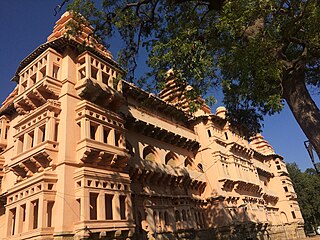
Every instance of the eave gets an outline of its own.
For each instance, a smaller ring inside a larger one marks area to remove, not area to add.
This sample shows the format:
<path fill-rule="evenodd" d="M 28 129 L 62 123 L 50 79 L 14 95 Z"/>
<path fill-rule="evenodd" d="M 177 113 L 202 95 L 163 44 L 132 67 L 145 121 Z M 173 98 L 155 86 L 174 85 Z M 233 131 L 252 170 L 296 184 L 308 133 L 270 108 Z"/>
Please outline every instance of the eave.
<path fill-rule="evenodd" d="M 91 47 L 87 46 L 85 46 L 82 44 L 72 39 L 69 39 L 65 37 L 61 37 L 57 39 L 43 44 L 38 47 L 30 54 L 24 59 L 21 61 L 15 74 L 11 80 L 12 81 L 18 82 L 19 80 L 19 72 L 34 60 L 47 49 L 50 48 L 54 49 L 59 52 L 63 52 L 66 48 L 70 47 L 77 50 L 80 55 L 83 51 L 88 51 L 94 54 L 110 64 L 123 74 L 126 72 L 113 60 L 111 58 L 104 55 L 100 52 Z"/>
<path fill-rule="evenodd" d="M 169 104 L 156 96 L 145 91 L 139 88 L 133 84 L 123 81 L 123 91 L 125 96 L 130 96 L 138 102 L 141 103 L 140 107 L 150 110 L 159 112 L 170 119 L 173 118 L 177 121 L 182 123 L 186 126 L 187 126 L 187 122 L 190 117 L 192 116 L 179 109 Z"/>
<path fill-rule="evenodd" d="M 198 149 L 200 145 L 196 140 L 190 139 L 189 139 L 166 129 L 161 128 L 150 123 L 149 123 L 142 121 L 130 116 L 129 115 L 126 119 L 125 127 L 130 130 L 140 133 L 144 135 L 176 146 L 179 147 L 189 150 L 194 151 Z"/>

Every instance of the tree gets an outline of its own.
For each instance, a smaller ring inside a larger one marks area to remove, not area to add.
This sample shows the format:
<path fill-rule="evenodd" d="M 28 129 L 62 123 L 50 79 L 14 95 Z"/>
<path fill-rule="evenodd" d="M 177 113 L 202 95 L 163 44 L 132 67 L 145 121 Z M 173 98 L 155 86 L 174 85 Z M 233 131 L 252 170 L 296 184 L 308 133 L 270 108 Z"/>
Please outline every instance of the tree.
<path fill-rule="evenodd" d="M 141 48 L 146 48 L 148 55 L 148 64 L 152 70 L 146 74 L 145 79 L 152 77 L 161 87 L 167 70 L 173 68 L 182 86 L 189 84 L 194 88 L 186 93 L 191 99 L 204 94 L 213 87 L 221 87 L 224 94 L 224 102 L 229 112 L 229 118 L 240 126 L 246 126 L 248 136 L 261 130 L 261 123 L 265 114 L 271 115 L 282 110 L 285 101 L 290 108 L 297 122 L 314 147 L 320 157 L 320 111 L 308 92 L 311 87 L 319 88 L 320 32 L 317 27 L 320 20 L 320 4 L 318 0 L 180 0 L 102 0 L 102 6 L 97 6 L 92 0 L 70 0 L 69 8 L 82 14 L 95 27 L 95 34 L 103 40 L 119 33 L 125 44 L 120 53 L 120 63 L 129 70 L 128 77 L 134 78 L 135 58 Z"/>
<path fill-rule="evenodd" d="M 320 186 L 319 177 L 316 173 L 314 169 L 307 169 L 304 173 L 300 170 L 296 163 L 287 163 L 287 169 L 298 197 L 299 206 L 300 206 L 303 217 L 306 223 L 306 225 L 310 225 L 315 227 L 320 224 Z"/>

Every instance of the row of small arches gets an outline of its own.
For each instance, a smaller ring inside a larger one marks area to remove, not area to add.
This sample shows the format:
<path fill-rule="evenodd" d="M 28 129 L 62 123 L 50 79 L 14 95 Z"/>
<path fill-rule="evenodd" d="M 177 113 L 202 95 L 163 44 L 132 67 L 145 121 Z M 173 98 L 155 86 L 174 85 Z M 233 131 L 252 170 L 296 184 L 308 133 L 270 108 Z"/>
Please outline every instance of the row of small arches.
<path fill-rule="evenodd" d="M 186 157 L 184 161 L 185 162 L 180 162 L 180 160 L 176 154 L 174 152 L 170 151 L 165 156 L 165 164 L 170 166 L 173 167 L 181 167 L 183 166 L 190 170 L 196 170 L 202 172 L 203 172 L 203 167 L 201 163 L 195 165 L 193 159 L 190 157 Z M 162 162 L 159 159 L 159 155 L 154 147 L 153 147 L 149 145 L 143 149 L 142 154 L 142 158 L 145 160 L 160 163 L 158 162 Z M 129 154 L 134 155 L 134 151 L 132 146 L 127 140 L 126 142 L 126 147 L 129 152 Z"/>
<path fill-rule="evenodd" d="M 178 157 L 174 152 L 170 151 L 170 152 L 166 154 L 165 159 L 165 164 L 170 166 L 173 167 L 179 167 L 183 166 L 189 169 L 190 170 L 196 170 L 195 164 L 194 163 L 191 157 L 186 157 L 183 163 L 180 163 L 180 161 Z M 143 149 L 143 159 L 145 160 L 158 162 L 158 155 L 155 149 L 151 146 L 148 146 Z M 203 170 L 202 166 L 203 165 L 199 164 L 197 166 L 198 169 L 197 170 Z"/>

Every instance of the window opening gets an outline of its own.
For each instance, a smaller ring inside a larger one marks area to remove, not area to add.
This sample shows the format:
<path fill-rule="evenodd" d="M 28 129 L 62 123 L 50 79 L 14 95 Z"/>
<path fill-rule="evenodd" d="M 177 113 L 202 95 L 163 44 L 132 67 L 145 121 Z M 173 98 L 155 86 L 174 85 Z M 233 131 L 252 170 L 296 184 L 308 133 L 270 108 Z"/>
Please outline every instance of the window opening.
<path fill-rule="evenodd" d="M 36 200 L 32 202 L 33 210 L 33 229 L 37 229 L 38 227 L 38 217 L 39 213 L 38 215 L 39 211 L 39 200 Z"/>
<path fill-rule="evenodd" d="M 119 196 L 120 204 L 120 215 L 121 219 L 126 219 L 126 196 L 122 195 Z"/>
<path fill-rule="evenodd" d="M 105 211 L 106 220 L 112 220 L 113 218 L 113 205 L 112 207 L 113 198 L 114 196 L 109 194 L 105 194 L 105 209 L 106 213 Z"/>
<path fill-rule="evenodd" d="M 47 203 L 47 227 L 52 227 L 52 212 L 54 204 L 54 202 L 50 201 Z"/>
<path fill-rule="evenodd" d="M 207 130 L 208 136 L 208 137 L 212 137 L 210 129 Z"/>
<path fill-rule="evenodd" d="M 97 220 L 97 203 L 98 193 L 91 193 L 89 194 L 90 200 L 90 220 Z"/>

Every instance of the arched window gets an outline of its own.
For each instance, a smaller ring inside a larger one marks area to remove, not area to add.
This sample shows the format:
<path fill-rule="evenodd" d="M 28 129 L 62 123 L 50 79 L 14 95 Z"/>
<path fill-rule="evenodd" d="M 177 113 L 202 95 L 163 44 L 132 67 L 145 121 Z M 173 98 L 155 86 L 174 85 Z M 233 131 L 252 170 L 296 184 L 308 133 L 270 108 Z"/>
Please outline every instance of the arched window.
<path fill-rule="evenodd" d="M 193 170 L 193 160 L 189 157 L 187 157 L 184 162 L 184 166 L 188 169 L 191 170 Z"/>
<path fill-rule="evenodd" d="M 171 166 L 173 167 L 177 167 L 178 165 L 178 159 L 176 155 L 174 153 L 170 152 L 166 155 L 165 160 L 165 162 L 166 164 Z"/>
<path fill-rule="evenodd" d="M 199 170 L 199 171 L 203 173 L 204 172 L 203 167 L 203 166 L 200 162 L 197 166 Z"/>
<path fill-rule="evenodd" d="M 143 153 L 143 159 L 150 161 L 156 161 L 156 152 L 154 148 L 150 146 L 148 146 L 144 148 Z"/>
<path fill-rule="evenodd" d="M 180 213 L 177 209 L 175 212 L 175 218 L 176 222 L 181 221 L 181 218 Z"/>

